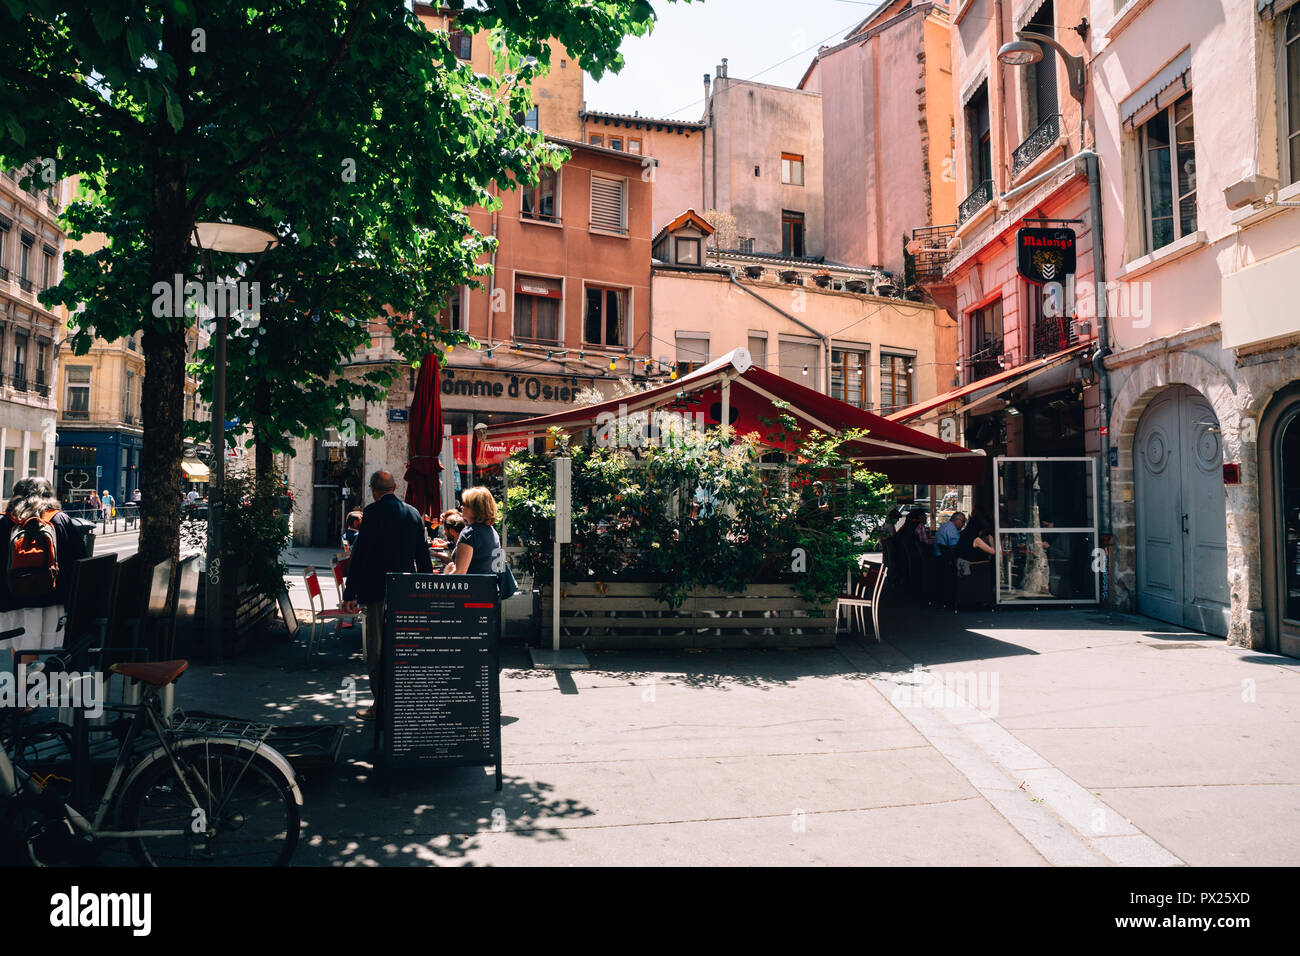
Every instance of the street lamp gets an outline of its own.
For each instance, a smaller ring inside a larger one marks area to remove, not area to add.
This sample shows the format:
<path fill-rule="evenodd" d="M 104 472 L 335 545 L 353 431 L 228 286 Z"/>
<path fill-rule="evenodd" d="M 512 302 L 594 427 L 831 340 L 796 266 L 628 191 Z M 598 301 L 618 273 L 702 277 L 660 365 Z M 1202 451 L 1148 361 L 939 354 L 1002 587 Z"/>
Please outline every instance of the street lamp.
<path fill-rule="evenodd" d="M 1052 37 L 1045 34 L 1028 31 L 1017 31 L 1015 40 L 1004 44 L 998 52 L 998 59 L 1001 63 L 1012 66 L 1024 66 L 1039 62 L 1044 57 L 1040 44 L 1046 44 L 1060 55 L 1066 67 L 1070 95 L 1082 104 L 1084 97 L 1085 75 L 1085 63 L 1082 57 L 1072 55 Z"/>
<path fill-rule="evenodd" d="M 223 655 L 221 563 L 223 508 L 223 487 L 225 472 L 225 412 L 226 343 L 228 331 L 227 296 L 219 293 L 212 296 L 211 305 L 216 325 L 214 339 L 214 371 L 211 433 L 212 461 L 206 540 L 206 577 L 205 624 L 207 660 L 219 662 Z M 207 264 L 205 272 L 217 279 L 211 264 L 211 252 L 258 256 L 248 274 L 251 280 L 266 253 L 278 243 L 277 237 L 263 230 L 222 222 L 199 222 L 194 225 L 191 241 Z"/>

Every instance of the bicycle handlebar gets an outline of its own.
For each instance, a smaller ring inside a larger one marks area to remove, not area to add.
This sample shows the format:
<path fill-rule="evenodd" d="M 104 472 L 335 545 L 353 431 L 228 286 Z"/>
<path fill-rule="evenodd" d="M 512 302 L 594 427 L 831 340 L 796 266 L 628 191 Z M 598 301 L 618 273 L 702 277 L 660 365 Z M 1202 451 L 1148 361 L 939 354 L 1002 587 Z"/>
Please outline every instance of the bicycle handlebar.
<path fill-rule="evenodd" d="M 96 638 L 95 634 L 90 634 L 68 648 L 64 649 L 62 654 L 53 655 L 28 667 L 28 674 L 39 673 L 47 668 L 52 671 L 65 670 L 71 660 L 91 647 Z"/>

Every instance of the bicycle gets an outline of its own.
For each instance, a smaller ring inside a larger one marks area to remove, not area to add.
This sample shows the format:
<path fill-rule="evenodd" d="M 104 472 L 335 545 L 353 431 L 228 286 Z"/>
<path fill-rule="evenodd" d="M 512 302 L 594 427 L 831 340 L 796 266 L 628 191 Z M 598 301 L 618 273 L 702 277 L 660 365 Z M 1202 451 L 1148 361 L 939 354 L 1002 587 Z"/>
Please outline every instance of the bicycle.
<path fill-rule="evenodd" d="M 94 860 L 102 841 L 123 839 L 137 864 L 149 866 L 215 865 L 287 866 L 298 841 L 302 795 L 289 762 L 266 743 L 271 725 L 225 718 L 169 718 L 161 713 L 158 692 L 181 676 L 189 662 L 176 660 L 145 663 L 115 663 L 110 670 L 144 686 L 138 704 L 105 704 L 104 709 L 129 714 L 111 726 L 120 743 L 112 771 L 92 819 L 54 794 L 54 772 L 45 775 L 27 770 L 28 756 L 40 737 L 57 737 L 71 747 L 67 724 L 45 724 L 18 731 L 0 747 L 0 820 L 7 824 L 36 816 L 17 838 L 29 862 L 39 866 Z M 26 671 L 54 673 L 89 649 L 93 636 Z M 137 745 L 151 733 L 158 741 L 137 759 Z M 0 634 L 0 641 L 22 635 L 22 628 Z"/>

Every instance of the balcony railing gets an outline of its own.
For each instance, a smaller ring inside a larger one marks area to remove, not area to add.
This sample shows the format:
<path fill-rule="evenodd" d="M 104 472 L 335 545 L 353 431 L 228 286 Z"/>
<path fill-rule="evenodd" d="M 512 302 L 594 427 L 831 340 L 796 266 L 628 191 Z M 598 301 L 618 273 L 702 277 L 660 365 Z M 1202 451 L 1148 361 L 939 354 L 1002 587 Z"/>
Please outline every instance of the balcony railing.
<path fill-rule="evenodd" d="M 1057 142 L 1060 136 L 1061 124 L 1061 114 L 1053 114 L 1041 123 L 1015 150 L 1012 157 L 1012 177 L 1016 176 L 1031 165 L 1036 159 Z"/>
<path fill-rule="evenodd" d="M 0 280 L 7 280 L 10 275 L 9 271 L 5 266 L 0 266 Z"/>
<path fill-rule="evenodd" d="M 15 391 L 24 392 L 28 391 L 28 381 L 24 371 L 11 376 L 11 386 Z"/>
<path fill-rule="evenodd" d="M 1032 332 L 1033 357 L 1038 358 L 1054 354 L 1078 343 L 1078 336 L 1074 323 L 1069 317 L 1041 317 L 1034 322 Z"/>
<path fill-rule="evenodd" d="M 958 227 L 970 219 L 993 199 L 993 181 L 989 179 L 982 182 L 960 203 L 958 211 Z"/>
<path fill-rule="evenodd" d="M 90 417 L 89 410 L 83 410 L 65 409 L 62 413 L 62 417 L 67 420 L 82 421 L 88 421 Z"/>
<path fill-rule="evenodd" d="M 18 282 L 21 289 L 26 292 L 34 292 L 34 283 L 30 280 L 23 277 L 19 277 Z"/>
<path fill-rule="evenodd" d="M 951 257 L 947 244 L 956 231 L 955 224 L 913 228 L 912 239 L 921 245 L 913 257 L 916 280 L 918 283 L 937 282 L 942 279 L 944 267 Z"/>
<path fill-rule="evenodd" d="M 972 353 L 968 363 L 967 372 L 967 385 L 995 374 L 1002 370 L 1003 343 L 999 340 L 984 342 Z"/>

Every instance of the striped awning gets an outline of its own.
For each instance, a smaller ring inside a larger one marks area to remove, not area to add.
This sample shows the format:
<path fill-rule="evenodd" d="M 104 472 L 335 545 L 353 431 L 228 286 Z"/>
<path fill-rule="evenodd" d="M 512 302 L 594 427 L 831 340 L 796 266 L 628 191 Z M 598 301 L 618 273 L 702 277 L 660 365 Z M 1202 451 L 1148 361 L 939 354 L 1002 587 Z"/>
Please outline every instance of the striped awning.
<path fill-rule="evenodd" d="M 193 482 L 208 482 L 210 474 L 208 467 L 204 464 L 196 460 L 190 460 L 186 459 L 181 462 L 182 470 L 187 479 Z"/>

